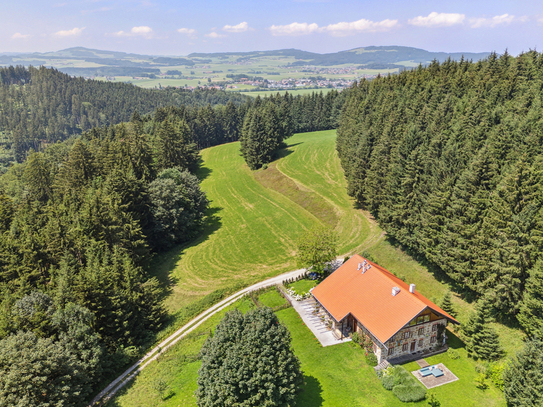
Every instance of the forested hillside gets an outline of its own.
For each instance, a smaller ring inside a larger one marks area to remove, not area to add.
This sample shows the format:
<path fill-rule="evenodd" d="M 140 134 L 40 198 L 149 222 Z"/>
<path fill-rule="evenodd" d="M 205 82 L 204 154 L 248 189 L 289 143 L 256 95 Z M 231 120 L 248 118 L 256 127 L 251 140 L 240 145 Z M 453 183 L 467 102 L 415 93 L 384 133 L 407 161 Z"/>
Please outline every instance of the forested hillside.
<path fill-rule="evenodd" d="M 438 266 L 460 286 L 480 296 L 487 295 L 501 319 L 517 318 L 529 334 L 542 336 L 543 332 L 541 281 L 543 277 L 543 171 L 543 55 L 533 51 L 514 58 L 506 53 L 499 57 L 493 53 L 487 60 L 475 63 L 460 61 L 435 62 L 427 67 L 371 81 L 362 81 L 351 89 L 338 131 L 337 148 L 348 182 L 348 192 L 364 207 L 370 210 L 390 236 Z"/>
<path fill-rule="evenodd" d="M 19 163 L 23 160 L 27 151 L 31 148 L 38 151 L 44 145 L 68 138 L 95 127 L 115 124 L 128 121 L 135 110 L 144 115 L 152 112 L 159 107 L 188 105 L 199 106 L 226 104 L 229 100 L 238 105 L 248 98 L 239 94 L 213 90 L 185 90 L 170 88 L 160 90 L 144 89 L 128 84 L 107 82 L 74 78 L 55 69 L 11 66 L 0 70 L 0 142 Z"/>
<path fill-rule="evenodd" d="M 187 106 L 176 107 L 172 106 L 157 109 L 153 116 L 153 123 L 159 123 L 169 116 L 185 120 L 191 129 L 193 139 L 199 149 L 234 141 L 238 140 L 241 136 L 242 128 L 247 114 L 256 111 L 262 112 L 270 106 L 274 107 L 276 118 L 282 126 L 288 128 L 288 134 L 321 130 L 333 129 L 337 127 L 343 106 L 349 91 L 338 92 L 333 90 L 324 95 L 316 92 L 308 95 L 294 97 L 288 93 L 280 94 L 262 99 L 259 97 L 251 99 L 237 107 L 231 100 L 225 105 L 199 107 Z"/>
<path fill-rule="evenodd" d="M 149 252 L 162 250 L 193 238 L 199 231 L 208 203 L 196 177 L 189 172 L 197 167 L 198 154 L 185 121 L 164 121 L 153 137 L 143 132 L 143 122 L 136 113 L 130 123 L 95 130 L 78 139 L 50 146 L 43 152 L 31 153 L 25 163 L 12 166 L 0 179 L 0 361 L 0 398 L 12 406 L 26 399 L 26 405 L 37 405 L 41 403 L 83 405 L 99 381 L 134 358 L 164 322 L 162 291 L 157 280 L 148 275 Z M 44 369 L 35 369 L 39 360 Z"/>

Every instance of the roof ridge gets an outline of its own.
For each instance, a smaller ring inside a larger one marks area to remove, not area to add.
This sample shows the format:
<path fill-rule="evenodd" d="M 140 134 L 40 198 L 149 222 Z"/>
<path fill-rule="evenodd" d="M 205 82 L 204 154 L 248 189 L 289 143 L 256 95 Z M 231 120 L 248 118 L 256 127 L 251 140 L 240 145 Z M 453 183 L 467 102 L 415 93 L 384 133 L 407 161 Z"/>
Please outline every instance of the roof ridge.
<path fill-rule="evenodd" d="M 372 267 L 376 267 L 385 277 L 395 284 L 399 283 L 401 284 L 405 284 L 406 288 L 409 290 L 410 285 L 398 277 L 388 270 L 384 269 L 383 267 L 360 255 L 357 254 L 355 255 L 371 263 Z M 411 293 L 416 300 L 421 303 L 425 306 L 427 306 L 427 304 L 419 298 L 418 297 L 416 293 Z"/>

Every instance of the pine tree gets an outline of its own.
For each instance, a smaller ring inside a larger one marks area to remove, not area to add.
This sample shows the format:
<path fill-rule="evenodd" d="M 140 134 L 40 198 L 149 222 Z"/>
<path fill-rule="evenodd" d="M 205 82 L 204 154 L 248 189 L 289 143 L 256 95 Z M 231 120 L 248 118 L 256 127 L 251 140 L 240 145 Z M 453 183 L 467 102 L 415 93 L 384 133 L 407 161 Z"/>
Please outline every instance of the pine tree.
<path fill-rule="evenodd" d="M 50 167 L 43 154 L 44 153 L 39 153 L 31 152 L 27 160 L 24 172 L 24 180 L 28 191 L 27 198 L 44 203 L 52 198 L 51 171 Z"/>

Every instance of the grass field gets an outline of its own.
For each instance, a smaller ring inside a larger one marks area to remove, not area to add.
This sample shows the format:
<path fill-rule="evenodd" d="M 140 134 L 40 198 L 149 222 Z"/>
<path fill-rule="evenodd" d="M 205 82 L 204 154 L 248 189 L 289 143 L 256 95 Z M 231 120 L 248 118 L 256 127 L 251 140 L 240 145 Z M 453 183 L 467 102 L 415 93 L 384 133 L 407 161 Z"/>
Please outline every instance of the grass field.
<path fill-rule="evenodd" d="M 170 279 L 171 293 L 166 302 L 168 310 L 172 312 L 216 289 L 243 283 L 249 285 L 268 276 L 295 269 L 294 253 L 296 240 L 306 229 L 318 224 L 319 220 L 312 214 L 276 191 L 266 188 L 256 181 L 252 173 L 244 163 L 239 151 L 239 142 L 206 149 L 202 153 L 203 164 L 199 172 L 203 188 L 211 202 L 208 221 L 203 236 L 189 246 L 181 249 L 177 248 L 159 258 L 155 270 L 163 280 Z"/>

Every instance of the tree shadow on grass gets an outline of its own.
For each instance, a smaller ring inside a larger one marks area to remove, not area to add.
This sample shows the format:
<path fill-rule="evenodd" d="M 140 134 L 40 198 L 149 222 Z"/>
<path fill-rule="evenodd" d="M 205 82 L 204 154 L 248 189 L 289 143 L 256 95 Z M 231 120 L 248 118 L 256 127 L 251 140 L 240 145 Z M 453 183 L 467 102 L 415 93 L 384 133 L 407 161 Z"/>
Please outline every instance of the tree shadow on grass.
<path fill-rule="evenodd" d="M 322 397 L 323 388 L 319 380 L 312 376 L 304 375 L 304 383 L 301 391 L 298 396 L 297 401 L 297 405 L 300 406 L 315 407 L 322 406 L 324 401 Z"/>
<path fill-rule="evenodd" d="M 210 176 L 213 171 L 212 169 L 203 165 L 203 160 L 200 158 L 198 162 L 198 168 L 196 172 L 196 175 L 200 182 L 204 180 Z"/>
<path fill-rule="evenodd" d="M 152 262 L 153 266 L 149 273 L 158 279 L 163 289 L 163 296 L 164 298 L 170 295 L 173 287 L 177 284 L 178 280 L 172 273 L 175 269 L 177 264 L 186 250 L 190 248 L 198 245 L 205 241 L 222 226 L 222 221 L 218 213 L 224 208 L 218 207 L 211 207 L 207 210 L 202 229 L 199 235 L 192 240 L 184 244 L 176 246 L 165 252 L 156 254 Z"/>
<path fill-rule="evenodd" d="M 449 346 L 449 348 L 456 349 L 465 348 L 465 343 L 457 336 L 452 332 L 448 329 L 446 333 L 448 340 L 447 338 L 447 343 Z"/>
<path fill-rule="evenodd" d="M 393 237 L 387 235 L 386 238 L 387 242 L 392 246 L 399 249 L 419 263 L 429 271 L 437 281 L 448 285 L 452 291 L 460 295 L 462 299 L 469 303 L 476 301 L 478 295 L 467 287 L 454 280 L 450 277 L 439 267 L 427 259 L 422 255 L 409 248 L 398 241 Z"/>

